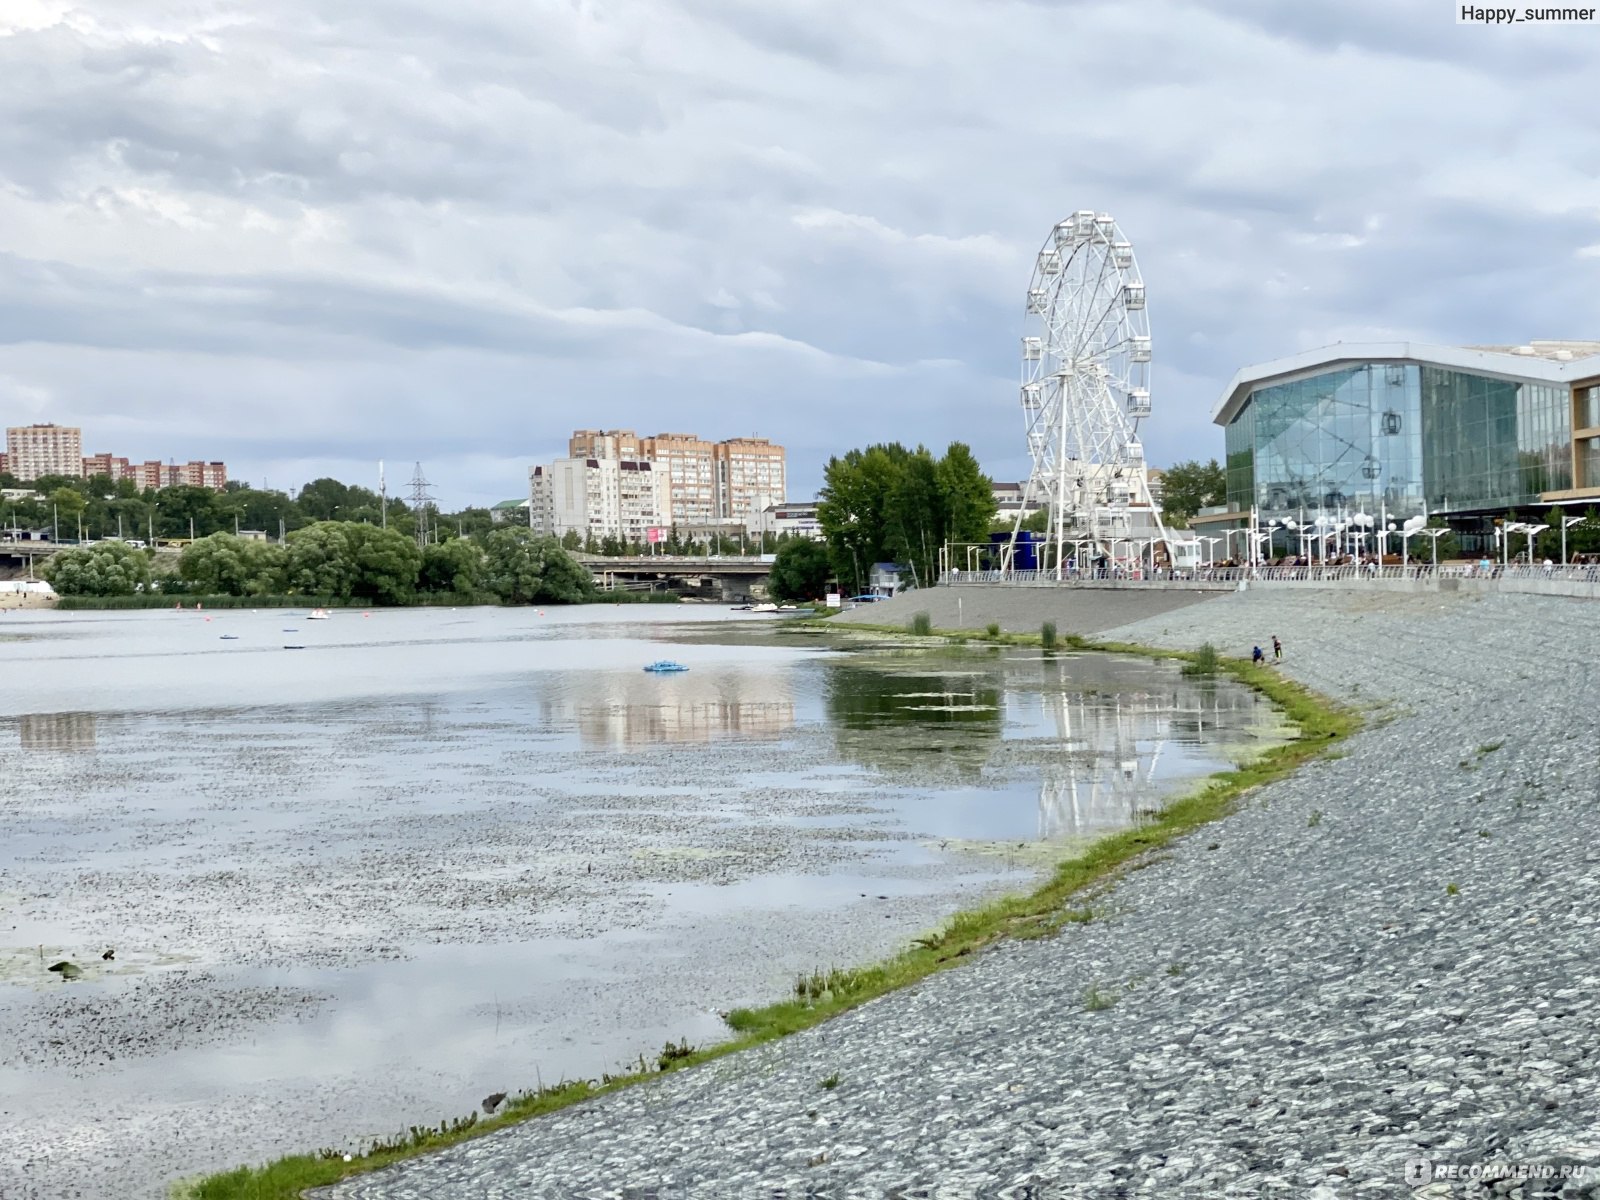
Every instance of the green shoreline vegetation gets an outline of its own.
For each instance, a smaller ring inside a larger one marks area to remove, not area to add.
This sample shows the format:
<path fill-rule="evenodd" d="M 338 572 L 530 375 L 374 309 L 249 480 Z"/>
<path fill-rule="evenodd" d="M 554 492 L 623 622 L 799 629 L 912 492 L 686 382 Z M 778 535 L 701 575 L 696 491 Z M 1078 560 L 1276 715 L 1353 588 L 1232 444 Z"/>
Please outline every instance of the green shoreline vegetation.
<path fill-rule="evenodd" d="M 757 1009 L 735 1009 L 724 1018 L 736 1037 L 704 1049 L 669 1043 L 653 1064 L 643 1059 L 622 1074 L 552 1084 L 514 1096 L 492 1117 L 469 1116 L 430 1127 L 419 1126 L 352 1156 L 336 1150 L 292 1156 L 258 1167 L 245 1167 L 172 1186 L 173 1200 L 297 1200 L 305 1189 L 326 1185 L 584 1101 L 798 1032 L 939 972 L 1001 940 L 1048 937 L 1068 926 L 1093 921 L 1104 911 L 1097 903 L 1119 875 L 1151 864 L 1173 842 L 1234 811 L 1244 795 L 1326 754 L 1360 727 L 1359 714 L 1261 665 L 1216 655 L 1106 642 L 1067 635 L 1058 640 L 1063 649 L 1175 660 L 1236 680 L 1272 700 L 1298 731 L 1296 736 L 1231 769 L 1215 773 L 1142 824 L 1105 837 L 1056 864 L 1048 878 L 1030 894 L 1004 897 L 952 917 L 944 926 L 883 962 L 852 968 L 829 967 L 798 978 L 790 997 Z M 1049 655 L 1041 635 L 929 629 L 917 639 L 925 643 L 1034 646 Z M 902 626 L 853 625 L 852 633 L 912 637 Z M 825 633 L 826 624 L 804 619 L 791 626 L 796 632 Z"/>
<path fill-rule="evenodd" d="M 507 607 L 506 601 L 491 593 L 465 594 L 452 592 L 437 594 L 420 593 L 400 603 L 380 603 L 356 598 L 322 597 L 311 595 L 277 595 L 239 596 L 224 594 L 177 594 L 143 593 L 127 596 L 61 596 L 54 607 L 58 611 L 104 611 L 184 608 L 192 611 L 198 603 L 202 610 L 275 609 L 304 609 L 308 608 L 386 610 L 422 607 Z M 541 601 L 552 607 L 564 607 L 570 604 L 677 604 L 683 598 L 676 592 L 597 592 L 579 601 Z"/>

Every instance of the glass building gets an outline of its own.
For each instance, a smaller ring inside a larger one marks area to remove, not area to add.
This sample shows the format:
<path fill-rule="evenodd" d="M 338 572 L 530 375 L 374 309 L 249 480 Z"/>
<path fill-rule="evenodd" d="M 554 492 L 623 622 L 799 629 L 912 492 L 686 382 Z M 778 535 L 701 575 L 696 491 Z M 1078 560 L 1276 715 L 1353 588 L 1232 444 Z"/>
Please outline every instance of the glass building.
<path fill-rule="evenodd" d="M 1518 508 L 1530 516 L 1555 504 L 1600 505 L 1600 342 L 1536 342 L 1526 346 L 1461 348 L 1400 344 L 1339 345 L 1246 369 L 1237 375 L 1212 415 L 1225 431 L 1228 514 L 1212 514 L 1218 523 L 1256 513 L 1261 521 L 1284 516 L 1302 521 L 1323 513 L 1442 517 L 1464 532 L 1483 532 L 1492 518 Z"/>

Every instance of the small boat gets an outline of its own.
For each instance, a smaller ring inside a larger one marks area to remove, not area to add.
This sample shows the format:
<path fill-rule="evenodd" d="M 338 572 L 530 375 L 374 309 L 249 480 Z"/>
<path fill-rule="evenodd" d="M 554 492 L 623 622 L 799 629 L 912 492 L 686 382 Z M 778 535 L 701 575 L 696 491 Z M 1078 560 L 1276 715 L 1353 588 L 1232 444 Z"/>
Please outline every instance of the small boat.
<path fill-rule="evenodd" d="M 311 620 L 322 620 L 329 619 L 330 614 L 326 610 L 318 608 L 311 611 L 308 615 L 306 619 Z"/>
<path fill-rule="evenodd" d="M 750 606 L 749 611 L 757 613 L 769 613 L 779 611 L 778 605 L 770 602 L 758 604 Z"/>
<path fill-rule="evenodd" d="M 303 644 L 285 644 L 283 648 L 287 650 L 302 650 L 306 648 Z"/>
<path fill-rule="evenodd" d="M 238 635 L 224 634 L 226 635 L 220 635 L 220 640 L 238 640 Z"/>
<path fill-rule="evenodd" d="M 654 673 L 677 673 L 689 670 L 688 666 L 669 660 L 659 660 L 644 667 L 643 671 Z"/>

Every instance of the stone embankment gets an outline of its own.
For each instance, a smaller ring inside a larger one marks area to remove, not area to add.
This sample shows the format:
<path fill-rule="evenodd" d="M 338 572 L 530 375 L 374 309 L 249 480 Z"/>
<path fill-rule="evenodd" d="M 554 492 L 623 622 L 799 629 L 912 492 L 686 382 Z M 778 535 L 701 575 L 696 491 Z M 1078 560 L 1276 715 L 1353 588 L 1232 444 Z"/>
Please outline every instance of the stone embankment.
<path fill-rule="evenodd" d="M 322 1192 L 339 1200 L 515 1196 L 977 1195 L 1084 1196 L 1600 1196 L 1600 936 L 1600 812 L 1596 768 L 1598 692 L 1591 645 L 1597 610 L 1583 602 L 1535 597 L 1253 591 L 1212 598 L 1115 627 L 1078 625 L 1111 638 L 1186 648 L 1208 641 L 1232 653 L 1282 637 L 1286 672 L 1367 713 L 1368 726 L 1337 756 L 1248 796 L 1239 811 L 1120 881 L 1101 901 L 1107 915 L 1048 941 L 1013 944 L 800 1035 Z M 1428 1178 L 1448 1165 L 1589 1166 L 1588 1177 L 1513 1186 Z M 1056 614 L 1034 611 L 1020 629 Z"/>
<path fill-rule="evenodd" d="M 918 612 L 927 612 L 934 628 L 981 631 L 991 622 L 999 623 L 1004 631 L 1038 634 L 1043 621 L 1054 621 L 1060 634 L 1097 635 L 1115 627 L 1180 610 L 1231 592 L 1225 585 L 1213 585 L 1211 590 L 1143 587 L 1048 587 L 964 585 L 911 591 L 884 602 L 859 604 L 830 619 L 845 624 L 881 624 L 906 626 Z"/>

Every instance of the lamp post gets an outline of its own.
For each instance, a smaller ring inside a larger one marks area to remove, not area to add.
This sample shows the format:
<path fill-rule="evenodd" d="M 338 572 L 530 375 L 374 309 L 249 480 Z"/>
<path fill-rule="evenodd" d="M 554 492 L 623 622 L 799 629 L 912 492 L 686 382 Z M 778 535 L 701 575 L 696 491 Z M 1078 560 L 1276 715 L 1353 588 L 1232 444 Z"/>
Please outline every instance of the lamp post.
<path fill-rule="evenodd" d="M 1534 564 L 1534 555 L 1535 539 L 1538 534 L 1550 528 L 1547 524 L 1524 524 L 1522 530 L 1527 536 L 1527 552 L 1528 564 L 1531 569 Z"/>
<path fill-rule="evenodd" d="M 1374 519 L 1371 515 L 1364 512 L 1359 512 L 1351 517 L 1351 521 L 1358 531 L 1356 536 L 1357 542 L 1357 557 L 1365 557 L 1365 540 L 1369 531 L 1374 527 Z"/>
<path fill-rule="evenodd" d="M 1426 528 L 1415 531 L 1418 533 L 1430 537 L 1432 544 L 1431 564 L 1435 575 L 1437 574 L 1438 560 L 1438 539 L 1451 531 L 1447 528 Z"/>
<path fill-rule="evenodd" d="M 1567 530 L 1573 526 L 1584 522 L 1587 518 L 1581 517 L 1563 517 L 1561 529 L 1561 562 L 1564 568 L 1568 563 L 1567 538 Z"/>

